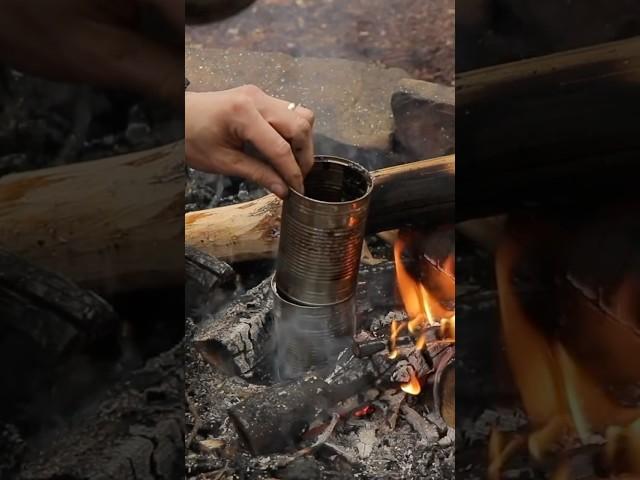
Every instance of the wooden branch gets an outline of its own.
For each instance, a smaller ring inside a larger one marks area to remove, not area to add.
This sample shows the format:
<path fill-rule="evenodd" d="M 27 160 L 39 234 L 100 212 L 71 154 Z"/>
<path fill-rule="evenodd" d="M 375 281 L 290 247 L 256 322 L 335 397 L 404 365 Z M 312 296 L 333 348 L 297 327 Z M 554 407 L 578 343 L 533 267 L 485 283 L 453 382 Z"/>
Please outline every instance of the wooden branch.
<path fill-rule="evenodd" d="M 182 217 L 184 210 L 184 147 L 182 141 L 167 146 L 128 155 L 9 175 L 0 178 L 0 246 L 40 266 L 65 274 L 78 283 L 107 293 L 183 282 L 183 230 Z"/>
<path fill-rule="evenodd" d="M 600 202 L 611 195 L 619 195 L 631 187 L 634 192 L 637 182 L 636 167 L 640 149 L 637 121 L 640 111 L 640 37 L 604 44 L 462 73 L 456 80 L 456 126 L 458 167 L 456 205 L 456 219 L 461 220 L 506 212 L 533 204 L 550 204 Z"/>
<path fill-rule="evenodd" d="M 455 180 L 454 155 L 450 155 L 374 171 L 374 183 L 367 231 L 372 232 L 387 230 L 407 223 L 426 222 L 452 222 L 454 214 Z M 185 243 L 225 261 L 239 261 L 273 257 L 277 250 L 279 235 L 281 202 L 273 195 L 268 195 L 254 201 L 185 214 Z"/>

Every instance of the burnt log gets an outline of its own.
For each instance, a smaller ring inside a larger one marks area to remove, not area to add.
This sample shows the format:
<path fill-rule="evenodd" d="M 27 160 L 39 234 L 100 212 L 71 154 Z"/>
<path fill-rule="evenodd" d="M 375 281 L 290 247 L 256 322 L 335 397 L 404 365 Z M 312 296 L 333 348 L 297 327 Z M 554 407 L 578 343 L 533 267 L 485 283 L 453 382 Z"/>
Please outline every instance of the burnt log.
<path fill-rule="evenodd" d="M 456 119 L 458 170 L 456 185 L 456 220 L 476 218 L 517 210 L 532 205 L 554 206 L 568 203 L 599 204 L 604 198 L 619 197 L 637 190 L 637 158 L 640 153 L 640 138 L 637 134 L 637 119 L 640 114 L 640 39 L 636 38 L 598 45 L 461 73 L 456 80 Z"/>
<path fill-rule="evenodd" d="M 0 179 L 0 247 L 48 269 L 62 273 L 85 288 L 90 288 L 102 294 L 112 294 L 150 288 L 184 285 L 184 261 L 182 257 L 184 198 L 184 149 L 182 141 L 173 144 L 142 152 L 62 166 L 6 175 Z"/>
<path fill-rule="evenodd" d="M 330 386 L 323 380 L 314 376 L 298 379 L 294 383 L 271 387 L 257 395 L 252 396 L 229 409 L 228 413 L 242 441 L 253 455 L 259 455 L 284 451 L 294 448 L 311 422 L 337 401 L 333 397 Z"/>
<path fill-rule="evenodd" d="M 60 378 L 61 367 L 78 355 L 83 355 L 84 364 L 108 354 L 118 354 L 117 334 L 120 324 L 119 318 L 109 304 L 95 293 L 81 288 L 63 276 L 40 268 L 0 248 L 0 382 L 3 386 L 0 396 L 0 418 L 25 415 L 26 405 L 36 395 L 43 401 L 51 403 L 53 393 L 48 387 Z M 63 401 L 61 397 L 66 398 L 64 389 L 60 389 L 56 400 Z M 48 392 L 46 399 L 43 391 Z"/>
<path fill-rule="evenodd" d="M 228 413 L 247 448 L 255 455 L 280 452 L 293 448 L 301 439 L 309 425 L 322 414 L 329 413 L 331 409 L 338 409 L 337 404 L 355 395 L 364 394 L 369 388 L 383 389 L 397 387 L 406 379 L 397 379 L 407 367 L 419 369 L 418 376 L 424 378 L 430 369 L 424 358 L 418 359 L 415 355 L 422 355 L 414 347 L 400 347 L 400 355 L 395 359 L 390 359 L 386 352 L 364 358 L 360 358 L 353 354 L 351 348 L 345 349 L 338 358 L 337 364 L 333 371 L 323 380 L 314 375 L 303 377 L 291 383 L 269 387 L 231 408 Z"/>
<path fill-rule="evenodd" d="M 64 352 L 68 342 L 63 340 L 63 336 L 73 336 L 72 331 L 85 337 L 87 342 L 92 342 L 114 335 L 118 324 L 116 315 L 112 307 L 103 299 L 92 291 L 83 289 L 64 276 L 39 267 L 5 250 L 0 248 L 0 316 L 3 320 L 2 325 L 9 325 L 31 335 L 43 348 L 60 353 Z M 43 315 L 33 315 L 36 310 Z"/>
<path fill-rule="evenodd" d="M 271 277 L 267 277 L 263 282 L 234 300 L 229 306 L 219 313 L 207 316 L 200 323 L 194 337 L 195 346 L 207 362 L 229 375 L 238 375 L 244 378 L 252 378 L 263 357 L 265 352 L 271 351 L 271 344 L 273 321 L 272 313 L 273 305 L 273 300 L 271 288 Z"/>
<path fill-rule="evenodd" d="M 455 189 L 455 158 L 451 155 L 373 171 L 374 182 L 367 228 L 369 233 L 387 230 L 411 223 L 451 223 L 454 217 Z M 240 261 L 274 257 L 277 250 L 280 226 L 281 201 L 273 195 L 268 195 L 254 201 L 185 214 L 185 243 L 224 261 Z"/>
<path fill-rule="evenodd" d="M 362 328 L 366 328 L 371 320 L 367 314 L 375 309 L 392 310 L 399 306 L 399 299 L 396 298 L 396 276 L 395 265 L 393 261 L 386 261 L 375 265 L 367 265 L 361 264 L 358 276 L 358 282 L 356 292 L 356 302 L 358 306 L 358 312 L 362 317 L 359 322 Z"/>
<path fill-rule="evenodd" d="M 351 375 L 341 374 L 331 379 L 324 380 L 315 375 L 309 375 L 289 383 L 272 386 L 230 408 L 228 413 L 242 440 L 252 454 L 259 455 L 286 451 L 295 448 L 312 422 L 335 407 L 341 402 L 364 392 L 375 383 L 375 379 L 370 370 L 362 369 Z"/>
<path fill-rule="evenodd" d="M 217 288 L 232 287 L 235 275 L 234 271 L 227 263 L 217 259 L 191 246 L 185 246 L 185 310 L 187 315 L 193 315 L 195 309 L 208 309 L 212 301 Z"/>
<path fill-rule="evenodd" d="M 273 334 L 274 319 L 272 315 L 273 301 L 269 277 L 257 286 L 234 300 L 226 307 L 215 314 L 204 315 L 200 321 L 194 339 L 196 347 L 208 363 L 230 375 L 238 375 L 246 379 L 254 378 L 257 369 L 261 371 L 270 370 L 264 359 L 275 349 Z M 362 266 L 360 274 L 356 300 L 360 306 L 359 310 L 365 311 L 380 307 L 387 308 L 395 306 L 395 301 L 393 293 L 395 286 L 395 269 L 392 261 L 375 266 Z M 362 322 L 366 320 L 363 315 Z"/>

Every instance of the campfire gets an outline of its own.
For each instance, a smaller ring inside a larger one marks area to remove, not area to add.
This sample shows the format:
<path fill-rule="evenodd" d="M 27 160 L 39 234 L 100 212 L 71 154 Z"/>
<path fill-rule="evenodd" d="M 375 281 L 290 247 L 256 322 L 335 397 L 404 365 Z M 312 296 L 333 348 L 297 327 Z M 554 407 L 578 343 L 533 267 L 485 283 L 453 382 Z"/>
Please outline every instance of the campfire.
<path fill-rule="evenodd" d="M 626 257 L 618 262 L 610 239 L 615 237 L 621 217 L 615 216 L 610 225 L 602 223 L 586 232 L 582 228 L 575 252 L 557 246 L 559 241 L 569 242 L 572 237 L 552 221 L 535 221 L 514 222 L 498 244 L 495 256 L 498 316 L 506 363 L 515 390 L 516 404 L 494 395 L 494 405 L 485 410 L 463 429 L 466 440 L 479 441 L 482 429 L 486 432 L 487 465 L 485 473 L 489 479 L 537 477 L 535 471 L 554 479 L 603 478 L 636 478 L 640 473 L 640 397 L 637 385 L 640 379 L 635 358 L 640 342 L 638 338 L 637 273 L 634 269 L 634 250 L 618 245 Z M 599 251 L 600 260 L 591 262 L 571 261 L 570 256 L 593 255 L 594 251 Z M 589 243 L 587 232 L 599 240 Z M 589 264 L 591 270 L 575 267 Z M 595 269 L 604 267 L 604 273 Z"/>
<path fill-rule="evenodd" d="M 279 472 L 299 469 L 302 462 L 315 461 L 317 468 L 339 465 L 346 471 L 363 471 L 371 478 L 381 478 L 390 460 L 398 469 L 398 478 L 405 478 L 410 473 L 421 477 L 437 470 L 439 476 L 452 472 L 454 431 L 455 290 L 453 236 L 451 227 L 433 231 L 404 230 L 382 234 L 386 242 L 373 235 L 367 238 L 380 258 L 364 257 L 360 271 L 356 299 L 356 329 L 336 358 L 327 365 L 317 365 L 292 380 L 279 378 L 277 337 L 271 336 L 273 300 L 269 275 L 256 286 L 234 300 L 218 314 L 200 319 L 191 327 L 198 353 L 187 362 L 207 361 L 214 369 L 202 365 L 198 380 L 218 391 L 230 391 L 233 395 L 221 399 L 229 419 L 223 420 L 221 412 L 215 414 L 223 426 L 216 434 L 220 444 L 245 453 L 247 462 L 257 471 Z M 191 414 L 198 419 L 188 440 L 191 448 L 207 449 L 201 426 L 212 408 L 201 392 L 191 404 Z M 197 473 L 200 467 L 191 463 L 191 473 Z M 222 445 L 219 450 L 221 458 L 225 455 Z"/>
<path fill-rule="evenodd" d="M 424 279 L 416 279 L 411 276 L 404 265 L 402 255 L 407 243 L 406 239 L 399 237 L 396 241 L 394 247 L 394 257 L 396 272 L 397 284 L 407 317 L 406 320 L 393 319 L 390 327 L 389 358 L 396 359 L 400 353 L 396 343 L 401 332 L 407 332 L 415 339 L 414 348 L 418 351 L 425 349 L 430 352 L 430 348 L 443 345 L 453 346 L 455 337 L 455 311 L 449 306 L 445 306 L 431 293 L 427 285 L 435 284 L 435 288 L 442 296 L 443 300 L 451 300 L 455 295 L 455 284 L 453 255 L 448 255 L 441 265 L 438 260 L 425 257 L 423 261 L 426 265 L 425 270 L 426 274 Z M 413 370 L 407 383 L 401 384 L 401 389 L 410 395 L 418 395 L 421 391 L 421 381 Z M 433 331 L 435 327 L 439 332 Z"/>

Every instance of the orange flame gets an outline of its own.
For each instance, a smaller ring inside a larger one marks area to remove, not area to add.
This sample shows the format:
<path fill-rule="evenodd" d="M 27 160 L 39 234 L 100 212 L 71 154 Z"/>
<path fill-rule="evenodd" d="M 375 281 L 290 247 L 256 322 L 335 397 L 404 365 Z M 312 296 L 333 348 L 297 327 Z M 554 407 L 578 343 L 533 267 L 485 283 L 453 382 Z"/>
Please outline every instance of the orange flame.
<path fill-rule="evenodd" d="M 427 340 L 427 336 L 426 331 L 425 331 L 420 334 L 420 335 L 417 341 L 416 342 L 416 349 L 420 351 L 426 346 Z"/>
<path fill-rule="evenodd" d="M 394 359 L 397 357 L 398 353 L 397 346 L 396 348 L 397 343 L 397 339 L 400 333 L 406 325 L 406 323 L 395 320 L 393 320 L 391 324 L 390 343 L 389 354 L 389 358 Z"/>
<path fill-rule="evenodd" d="M 455 339 L 455 315 L 451 316 L 453 317 L 448 318 L 444 318 L 441 320 L 441 324 L 440 328 L 442 337 L 445 338 Z"/>
<path fill-rule="evenodd" d="M 408 322 L 401 322 L 393 321 L 391 326 L 390 347 L 389 357 L 393 359 L 397 357 L 398 353 L 396 346 L 397 338 L 400 331 L 406 327 L 410 334 L 417 338 L 415 346 L 418 351 L 425 348 L 428 342 L 427 327 L 437 325 L 437 319 L 443 319 L 440 325 L 441 332 L 451 338 L 455 338 L 455 315 L 450 311 L 445 310 L 422 282 L 414 279 L 406 269 L 402 260 L 402 254 L 406 244 L 403 239 L 399 237 L 394 244 L 394 255 L 398 288 L 408 317 Z M 448 294 L 455 291 L 453 275 L 453 257 L 449 256 L 441 269 L 437 269 L 437 274 L 445 278 L 449 285 Z M 411 395 L 418 395 L 421 391 L 420 380 L 412 370 L 410 381 L 400 386 L 402 390 Z M 438 281 L 442 282 L 442 278 L 438 277 Z M 436 311 L 444 314 L 438 315 Z"/>
<path fill-rule="evenodd" d="M 501 318 L 509 363 L 524 406 L 534 431 L 528 438 L 529 453 L 536 459 L 540 459 L 567 435 L 577 436 L 584 444 L 592 433 L 606 431 L 610 443 L 604 451 L 609 460 L 617 455 L 618 443 L 623 442 L 627 449 L 640 448 L 640 433 L 635 440 L 630 433 L 636 421 L 640 431 L 640 408 L 622 407 L 612 400 L 601 385 L 571 356 L 560 341 L 545 336 L 522 308 L 511 280 L 513 268 L 520 256 L 515 242 L 508 238 L 498 251 L 496 258 L 496 268 Z M 490 443 L 490 475 L 496 478 L 504 461 L 504 455 L 496 455 L 498 439 Z M 560 468 L 556 478 L 564 478 L 565 470 Z"/>
<path fill-rule="evenodd" d="M 400 238 L 394 243 L 394 253 L 397 282 L 404 307 L 409 319 L 407 325 L 409 332 L 417 335 L 427 327 L 435 325 L 440 320 L 443 334 L 450 338 L 455 338 L 455 317 L 452 311 L 444 309 L 423 284 L 411 277 L 402 261 L 402 253 L 405 247 L 405 242 Z M 453 297 L 455 293 L 455 286 L 453 278 L 450 273 L 444 274 L 440 272 L 441 276 L 445 276 L 446 280 L 438 279 L 436 289 L 446 291 L 446 297 Z M 453 256 L 448 256 L 442 268 L 453 273 Z"/>
<path fill-rule="evenodd" d="M 406 393 L 412 395 L 416 395 L 420 394 L 421 390 L 421 386 L 419 380 L 415 374 L 412 369 L 410 381 L 406 383 L 401 385 L 401 389 Z"/>
<path fill-rule="evenodd" d="M 433 324 L 433 320 L 431 312 L 429 295 L 424 286 L 412 278 L 407 271 L 402 261 L 402 253 L 404 249 L 404 242 L 399 238 L 394 245 L 394 253 L 397 283 L 404 306 L 409 318 L 409 331 L 413 333 L 422 329 L 426 323 Z"/>

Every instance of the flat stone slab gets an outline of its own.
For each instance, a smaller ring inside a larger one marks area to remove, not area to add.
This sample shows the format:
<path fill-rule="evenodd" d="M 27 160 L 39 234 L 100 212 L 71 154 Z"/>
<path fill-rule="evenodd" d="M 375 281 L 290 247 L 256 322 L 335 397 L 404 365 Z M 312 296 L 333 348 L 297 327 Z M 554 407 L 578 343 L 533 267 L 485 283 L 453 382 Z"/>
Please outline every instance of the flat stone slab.
<path fill-rule="evenodd" d="M 391 139 L 394 128 L 391 99 L 399 81 L 409 76 L 403 69 L 389 68 L 376 64 L 339 59 L 295 58 L 285 54 L 203 48 L 197 45 L 185 47 L 185 71 L 190 82 L 189 91 L 223 90 L 247 84 L 255 84 L 270 95 L 289 101 L 301 103 L 314 111 L 316 115 L 315 131 L 338 142 L 365 148 L 391 150 Z"/>
<path fill-rule="evenodd" d="M 395 132 L 396 148 L 413 160 L 429 158 L 453 153 L 455 145 L 455 88 L 418 80 L 404 79 L 398 82 L 397 89 L 391 99 L 391 105 L 395 119 Z"/>

